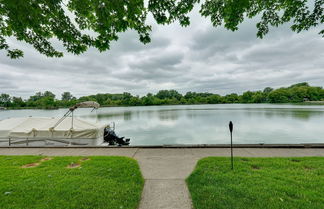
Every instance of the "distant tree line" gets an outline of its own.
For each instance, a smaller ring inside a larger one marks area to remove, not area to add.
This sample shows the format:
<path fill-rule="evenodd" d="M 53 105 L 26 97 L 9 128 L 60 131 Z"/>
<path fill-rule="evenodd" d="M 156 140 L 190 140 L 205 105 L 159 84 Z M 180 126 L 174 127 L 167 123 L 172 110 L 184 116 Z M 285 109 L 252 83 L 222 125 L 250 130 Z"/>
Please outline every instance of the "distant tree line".
<path fill-rule="evenodd" d="M 70 92 L 64 92 L 59 100 L 51 91 L 39 92 L 25 100 L 20 97 L 11 96 L 7 94 L 0 94 L 0 107 L 11 108 L 15 109 L 22 108 L 35 108 L 50 109 L 64 107 L 69 107 L 79 102 L 88 101 L 95 101 L 104 106 L 138 106 L 161 105 L 199 104 L 213 104 L 236 103 L 301 103 L 307 101 L 324 101 L 324 89 L 321 87 L 314 87 L 305 82 L 286 87 L 275 89 L 267 87 L 262 91 L 247 91 L 240 95 L 234 93 L 223 96 L 218 94 L 208 93 L 187 92 L 187 93 L 183 95 L 175 90 L 161 90 L 156 94 L 149 93 L 145 96 L 141 97 L 132 95 L 126 92 L 121 94 L 110 94 L 110 93 L 85 96 L 78 98 L 74 97 Z"/>

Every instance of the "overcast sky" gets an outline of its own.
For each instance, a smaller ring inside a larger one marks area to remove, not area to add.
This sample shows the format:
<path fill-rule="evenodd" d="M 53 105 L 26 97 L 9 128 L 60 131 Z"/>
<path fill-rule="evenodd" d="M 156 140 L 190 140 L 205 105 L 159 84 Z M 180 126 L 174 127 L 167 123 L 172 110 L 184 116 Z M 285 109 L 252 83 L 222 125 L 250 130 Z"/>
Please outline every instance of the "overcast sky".
<path fill-rule="evenodd" d="M 298 34 L 291 32 L 288 24 L 277 28 L 273 28 L 263 40 L 256 38 L 256 20 L 249 20 L 240 25 L 239 31 L 233 32 L 220 28 L 213 28 L 209 20 L 201 17 L 196 10 L 191 13 L 191 26 L 184 28 L 177 23 L 167 26 L 155 25 L 151 17 L 147 21 L 152 22 L 153 28 L 151 35 L 152 41 L 148 46 L 140 43 L 136 32 L 130 31 L 120 35 L 120 39 L 111 46 L 111 50 L 101 53 L 93 49 L 80 56 L 67 54 L 62 58 L 49 58 L 36 52 L 33 48 L 20 42 L 11 41 L 12 45 L 24 50 L 25 56 L 18 60 L 10 60 L 1 50 L 0 55 L 0 93 L 5 93 L 26 98 L 38 91 L 51 90 L 59 99 L 62 92 L 69 91 L 77 97 L 85 95 L 100 93 L 116 93 L 129 92 L 135 95 L 144 95 L 149 92 L 155 93 L 162 89 L 175 89 L 182 93 L 190 91 L 219 93 L 223 95 L 231 92 L 240 93 L 247 90 L 260 90 L 268 86 L 273 87 L 287 86 L 299 82 L 307 81 L 312 85 L 324 86 L 324 39 L 318 34 L 319 28 Z"/>

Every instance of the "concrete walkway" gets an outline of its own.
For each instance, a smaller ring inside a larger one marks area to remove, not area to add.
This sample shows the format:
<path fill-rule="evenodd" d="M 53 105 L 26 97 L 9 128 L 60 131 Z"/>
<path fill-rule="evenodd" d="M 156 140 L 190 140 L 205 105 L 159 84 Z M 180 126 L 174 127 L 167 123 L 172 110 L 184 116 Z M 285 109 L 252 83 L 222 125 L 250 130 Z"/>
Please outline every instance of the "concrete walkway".
<path fill-rule="evenodd" d="M 102 155 L 109 156 L 126 156 L 135 158 L 139 163 L 145 182 L 144 190 L 142 194 L 142 198 L 139 209 L 188 209 L 192 208 L 190 196 L 184 179 L 191 173 L 198 160 L 204 157 L 211 156 L 229 156 L 229 148 L 138 148 L 0 148 L 0 155 L 35 155 L 58 156 L 71 156 L 75 155 L 80 156 Z M 324 156 L 324 149 L 316 148 L 309 149 L 305 148 L 298 149 L 272 148 L 234 148 L 234 155 L 244 157 L 290 157 L 313 156 Z"/>

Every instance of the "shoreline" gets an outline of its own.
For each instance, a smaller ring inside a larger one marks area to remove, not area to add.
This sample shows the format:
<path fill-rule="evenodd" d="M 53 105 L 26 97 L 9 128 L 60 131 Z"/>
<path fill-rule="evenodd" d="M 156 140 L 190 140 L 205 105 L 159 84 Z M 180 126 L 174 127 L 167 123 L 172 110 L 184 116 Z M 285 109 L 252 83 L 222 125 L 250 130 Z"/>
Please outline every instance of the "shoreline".
<path fill-rule="evenodd" d="M 245 104 L 243 105 L 250 104 L 262 104 L 281 105 L 309 105 L 320 106 L 324 106 L 324 101 L 305 101 L 307 102 L 297 103 L 224 103 L 210 104 L 206 103 L 198 104 L 171 104 L 151 105 L 123 105 L 115 106 L 105 105 L 101 105 L 100 108 L 113 107 L 144 107 L 163 106 L 177 106 L 196 105 L 194 106 L 203 105 L 214 105 L 241 104 Z M 15 110 L 53 110 L 66 109 L 70 107 L 66 107 L 48 108 L 28 107 L 8 108 L 7 107 L 4 109 L 0 109 L 0 111 Z"/>
<path fill-rule="evenodd" d="M 231 148 L 230 144 L 165 144 L 163 145 L 141 145 L 119 146 L 65 146 L 0 146 L 0 149 L 5 148 L 3 149 L 9 148 L 7 149 L 14 148 L 42 148 L 46 149 L 57 148 L 77 149 L 82 148 L 86 148 L 95 149 L 99 148 L 106 149 L 131 149 L 135 148 L 152 149 L 174 149 L 197 148 Z M 298 149 L 311 149 L 324 148 L 324 143 L 304 143 L 302 144 L 233 144 L 233 148 L 269 148 L 273 149 L 280 148 L 284 148 L 291 149 L 289 148 Z"/>

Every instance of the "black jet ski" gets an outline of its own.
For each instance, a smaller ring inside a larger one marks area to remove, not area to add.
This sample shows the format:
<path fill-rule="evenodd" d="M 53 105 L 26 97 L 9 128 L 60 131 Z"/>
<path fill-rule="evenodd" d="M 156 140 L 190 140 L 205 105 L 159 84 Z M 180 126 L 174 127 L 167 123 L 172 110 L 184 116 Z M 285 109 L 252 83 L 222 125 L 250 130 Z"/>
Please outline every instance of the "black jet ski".
<path fill-rule="evenodd" d="M 107 126 L 104 130 L 104 141 L 108 143 L 110 145 L 116 145 L 120 146 L 124 145 L 128 145 L 130 144 L 130 140 L 129 138 L 121 137 L 117 136 L 114 130 L 108 127 Z"/>

